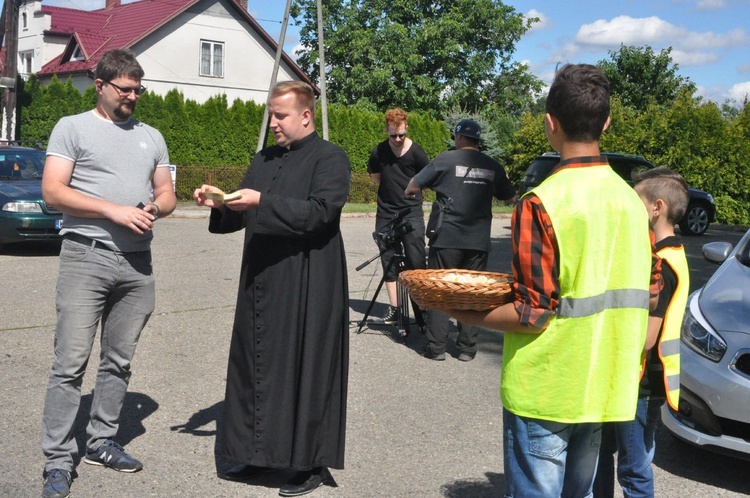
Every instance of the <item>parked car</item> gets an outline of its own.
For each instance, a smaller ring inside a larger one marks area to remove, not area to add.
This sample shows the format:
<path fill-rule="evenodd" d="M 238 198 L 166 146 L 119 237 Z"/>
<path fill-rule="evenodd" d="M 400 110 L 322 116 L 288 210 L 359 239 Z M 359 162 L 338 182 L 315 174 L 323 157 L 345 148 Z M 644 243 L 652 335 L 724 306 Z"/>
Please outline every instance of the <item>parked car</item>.
<path fill-rule="evenodd" d="M 681 233 L 685 235 L 702 235 L 714 220 L 715 212 L 715 205 L 712 195 L 704 191 L 690 187 L 689 189 L 690 201 L 685 215 L 679 222 Z M 536 157 L 526 171 L 520 183 L 519 195 L 538 185 L 549 175 L 560 159 L 559 153 L 546 153 Z M 601 154 L 606 156 L 613 170 L 627 182 L 633 185 L 632 176 L 636 172 L 656 167 L 641 156 L 606 152 Z"/>
<path fill-rule="evenodd" d="M 705 259 L 722 264 L 704 286 L 689 297 L 681 335 L 681 365 L 679 410 L 675 412 L 665 406 L 662 410 L 662 419 L 667 429 L 677 437 L 700 447 L 750 460 L 750 229 L 733 249 L 728 242 L 713 242 L 702 246 Z"/>
<path fill-rule="evenodd" d="M 47 240 L 59 238 L 59 232 L 62 226 L 62 213 L 44 202 L 41 191 L 41 181 L 45 159 L 45 152 L 39 149 L 13 146 L 0 146 L 0 245 L 32 240 Z"/>

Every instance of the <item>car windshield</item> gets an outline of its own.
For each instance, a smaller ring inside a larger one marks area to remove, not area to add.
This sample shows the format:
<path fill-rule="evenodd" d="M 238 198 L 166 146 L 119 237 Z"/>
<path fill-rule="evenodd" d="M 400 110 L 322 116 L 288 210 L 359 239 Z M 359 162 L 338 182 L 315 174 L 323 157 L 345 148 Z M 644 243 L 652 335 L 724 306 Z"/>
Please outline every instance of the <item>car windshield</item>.
<path fill-rule="evenodd" d="M 0 179 L 8 180 L 9 179 L 16 180 L 41 179 L 45 160 L 45 154 L 43 151 L 31 150 L 2 150 L 0 147 Z"/>

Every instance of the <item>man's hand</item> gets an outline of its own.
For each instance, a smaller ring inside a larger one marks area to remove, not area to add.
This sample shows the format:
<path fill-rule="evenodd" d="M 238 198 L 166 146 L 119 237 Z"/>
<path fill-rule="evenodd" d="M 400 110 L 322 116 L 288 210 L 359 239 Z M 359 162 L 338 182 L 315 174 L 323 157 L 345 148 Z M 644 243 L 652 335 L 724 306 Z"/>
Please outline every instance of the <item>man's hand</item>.
<path fill-rule="evenodd" d="M 114 222 L 129 229 L 138 234 L 143 234 L 152 229 L 156 218 L 154 215 L 140 207 L 132 206 L 126 206 L 114 205 L 109 211 L 107 217 Z"/>
<path fill-rule="evenodd" d="M 257 208 L 260 202 L 261 192 L 251 189 L 241 189 L 242 197 L 239 199 L 233 201 L 229 201 L 224 203 L 227 207 L 234 211 L 242 211 Z"/>
<path fill-rule="evenodd" d="M 416 184 L 416 183 L 413 178 L 409 181 L 409 182 L 405 190 L 405 196 L 408 198 L 414 198 L 421 190 L 420 186 Z"/>
<path fill-rule="evenodd" d="M 207 198 L 206 193 L 214 193 L 225 194 L 222 190 L 216 187 L 209 185 L 204 184 L 199 188 L 194 191 L 193 197 L 195 201 L 197 206 L 203 206 L 224 210 L 224 203 L 218 201 L 212 200 Z"/>

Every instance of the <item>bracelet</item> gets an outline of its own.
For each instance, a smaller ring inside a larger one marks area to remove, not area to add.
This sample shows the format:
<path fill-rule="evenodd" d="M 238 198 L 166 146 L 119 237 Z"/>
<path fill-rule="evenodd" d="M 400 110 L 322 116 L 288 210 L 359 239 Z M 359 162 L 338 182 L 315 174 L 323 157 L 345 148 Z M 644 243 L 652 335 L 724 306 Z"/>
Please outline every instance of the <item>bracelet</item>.
<path fill-rule="evenodd" d="M 156 219 L 157 218 L 158 220 L 160 212 L 160 208 L 157 204 L 152 202 L 152 203 L 149 204 L 153 206 L 156 208 L 156 212 L 154 213 L 153 213 Z"/>

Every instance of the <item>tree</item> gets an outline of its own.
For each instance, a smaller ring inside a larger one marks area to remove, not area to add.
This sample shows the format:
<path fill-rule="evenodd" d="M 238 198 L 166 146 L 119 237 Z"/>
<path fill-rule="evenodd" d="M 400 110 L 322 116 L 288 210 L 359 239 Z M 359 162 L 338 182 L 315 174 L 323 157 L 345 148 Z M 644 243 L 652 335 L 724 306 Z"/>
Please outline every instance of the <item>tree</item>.
<path fill-rule="evenodd" d="M 691 96 L 697 88 L 687 77 L 682 77 L 677 74 L 679 66 L 672 63 L 671 52 L 671 47 L 662 50 L 656 55 L 650 46 L 640 47 L 621 45 L 618 51 L 609 51 L 610 60 L 600 60 L 597 65 L 602 68 L 610 81 L 612 94 L 617 96 L 624 105 L 633 107 L 644 111 L 651 102 L 660 105 L 668 105 L 675 100 L 682 91 L 686 89 Z"/>
<path fill-rule="evenodd" d="M 533 102 L 532 93 L 541 90 L 542 83 L 528 72 L 525 65 L 512 61 L 515 44 L 537 18 L 528 19 L 498 0 L 346 0 L 323 2 L 323 13 L 327 92 L 332 101 L 347 105 L 370 102 L 379 110 L 397 106 L 413 111 L 441 112 L 454 106 L 474 112 L 492 102 L 506 107 L 517 116 Z M 318 43 L 316 5 L 315 0 L 296 0 L 293 16 L 301 26 L 300 35 L 303 49 L 297 52 L 299 65 L 319 82 Z"/>

